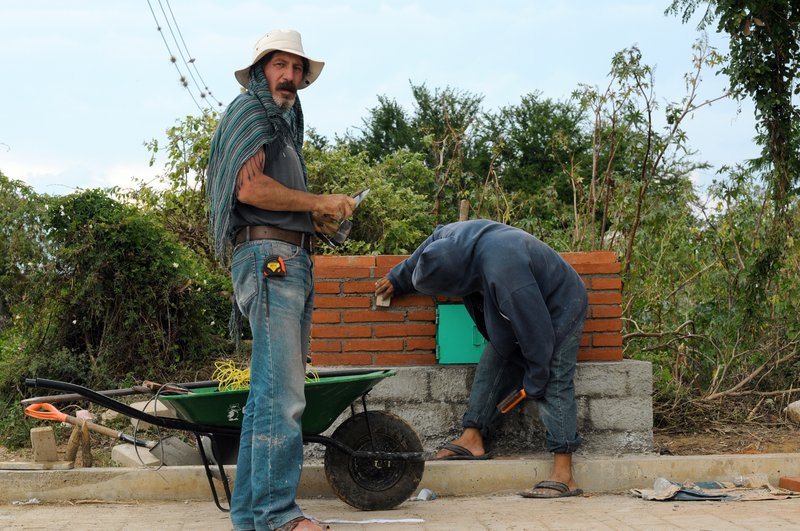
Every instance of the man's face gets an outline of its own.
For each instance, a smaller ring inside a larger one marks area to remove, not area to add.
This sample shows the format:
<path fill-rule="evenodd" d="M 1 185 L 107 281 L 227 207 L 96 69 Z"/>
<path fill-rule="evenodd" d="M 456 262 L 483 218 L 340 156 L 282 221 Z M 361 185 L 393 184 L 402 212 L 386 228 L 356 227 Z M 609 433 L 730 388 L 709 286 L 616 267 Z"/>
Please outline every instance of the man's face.
<path fill-rule="evenodd" d="M 264 72 L 272 94 L 273 98 L 278 106 L 283 109 L 288 109 L 294 104 L 296 96 L 297 87 L 299 87 L 302 80 L 304 71 L 302 58 L 297 55 L 285 52 L 276 51 L 264 67 Z"/>

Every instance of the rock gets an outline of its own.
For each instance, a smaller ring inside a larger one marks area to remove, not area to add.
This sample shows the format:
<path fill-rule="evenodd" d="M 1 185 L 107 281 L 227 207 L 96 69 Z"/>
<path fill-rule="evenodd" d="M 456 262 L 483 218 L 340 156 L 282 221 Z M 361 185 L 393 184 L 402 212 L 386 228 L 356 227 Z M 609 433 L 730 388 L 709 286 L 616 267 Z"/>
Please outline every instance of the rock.
<path fill-rule="evenodd" d="M 789 404 L 783 411 L 786 415 L 789 421 L 800 424 L 800 401 L 796 401 Z"/>

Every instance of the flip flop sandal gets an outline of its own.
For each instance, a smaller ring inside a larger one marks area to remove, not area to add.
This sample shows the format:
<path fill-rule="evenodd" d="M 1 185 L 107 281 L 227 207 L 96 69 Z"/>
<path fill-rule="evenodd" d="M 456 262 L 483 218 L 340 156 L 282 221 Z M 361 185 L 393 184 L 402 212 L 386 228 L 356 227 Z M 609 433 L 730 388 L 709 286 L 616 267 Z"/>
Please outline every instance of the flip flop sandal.
<path fill-rule="evenodd" d="M 488 452 L 482 455 L 476 456 L 471 451 L 464 447 L 451 442 L 444 445 L 442 449 L 448 450 L 454 453 L 455 455 L 434 458 L 434 460 L 484 460 L 491 459 L 492 455 L 492 452 Z"/>
<path fill-rule="evenodd" d="M 275 530 L 278 531 L 290 531 L 295 529 L 300 524 L 305 521 L 312 521 L 304 516 L 298 517 L 284 524 Z M 326 525 L 321 525 L 322 529 L 330 529 L 330 526 Z"/>
<path fill-rule="evenodd" d="M 541 481 L 533 487 L 524 491 L 519 492 L 519 495 L 526 498 L 537 498 L 542 499 L 578 496 L 583 494 L 582 489 L 570 490 L 568 486 L 564 483 L 555 481 Z M 556 494 L 536 492 L 537 489 L 547 489 L 556 491 Z"/>

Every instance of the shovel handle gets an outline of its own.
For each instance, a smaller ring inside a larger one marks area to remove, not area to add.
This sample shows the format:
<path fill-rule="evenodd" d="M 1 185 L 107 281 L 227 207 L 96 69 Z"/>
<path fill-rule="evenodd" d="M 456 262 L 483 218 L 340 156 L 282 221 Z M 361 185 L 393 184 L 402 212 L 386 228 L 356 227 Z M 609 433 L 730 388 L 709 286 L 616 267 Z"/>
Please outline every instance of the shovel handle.
<path fill-rule="evenodd" d="M 48 403 L 37 403 L 29 406 L 24 410 L 25 414 L 34 418 L 45 420 L 49 420 L 65 422 L 67 415 L 61 412 L 54 406 Z"/>
<path fill-rule="evenodd" d="M 90 430 L 119 440 L 121 433 L 113 429 L 100 425 L 96 424 L 88 420 L 84 421 L 73 416 L 71 416 L 59 411 L 56 407 L 48 403 L 41 403 L 28 406 L 25 410 L 25 414 L 38 419 L 65 422 L 77 426 L 83 426 L 85 422 L 85 426 Z"/>

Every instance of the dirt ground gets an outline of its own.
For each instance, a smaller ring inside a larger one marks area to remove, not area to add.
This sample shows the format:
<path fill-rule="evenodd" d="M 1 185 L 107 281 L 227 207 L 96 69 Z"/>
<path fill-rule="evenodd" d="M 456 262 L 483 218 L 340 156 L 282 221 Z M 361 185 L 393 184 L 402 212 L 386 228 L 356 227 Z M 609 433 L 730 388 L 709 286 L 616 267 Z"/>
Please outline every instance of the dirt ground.
<path fill-rule="evenodd" d="M 750 425 L 714 427 L 700 432 L 684 434 L 654 431 L 654 442 L 657 450 L 661 453 L 667 455 L 694 455 L 739 454 L 794 453 L 800 452 L 800 426 L 784 425 L 764 425 L 754 424 Z"/>

